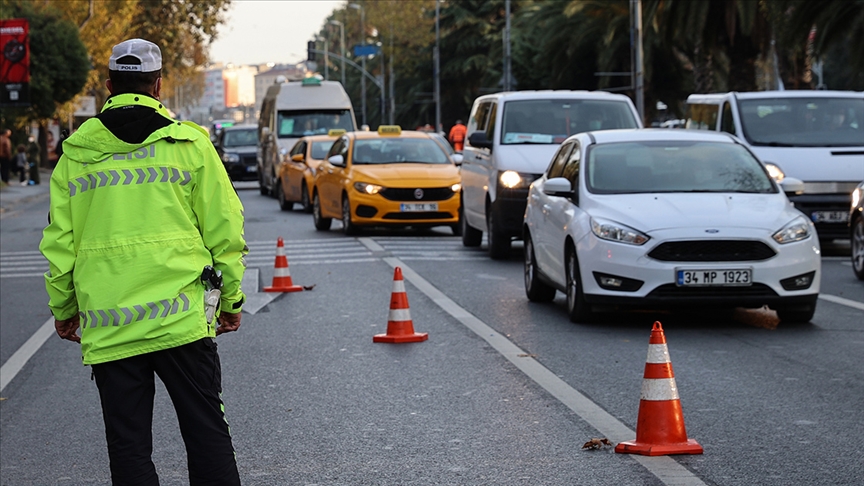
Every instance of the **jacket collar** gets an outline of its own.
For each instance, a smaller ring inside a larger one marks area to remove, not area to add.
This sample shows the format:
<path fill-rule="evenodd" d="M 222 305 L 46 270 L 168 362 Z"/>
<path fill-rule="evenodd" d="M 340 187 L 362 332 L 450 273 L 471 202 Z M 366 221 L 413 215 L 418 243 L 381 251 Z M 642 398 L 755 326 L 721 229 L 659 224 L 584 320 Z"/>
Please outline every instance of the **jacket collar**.
<path fill-rule="evenodd" d="M 101 111 L 104 112 L 110 109 L 134 105 L 150 107 L 168 119 L 172 119 L 171 115 L 160 101 L 148 95 L 133 93 L 125 93 L 112 96 L 106 102 Z"/>

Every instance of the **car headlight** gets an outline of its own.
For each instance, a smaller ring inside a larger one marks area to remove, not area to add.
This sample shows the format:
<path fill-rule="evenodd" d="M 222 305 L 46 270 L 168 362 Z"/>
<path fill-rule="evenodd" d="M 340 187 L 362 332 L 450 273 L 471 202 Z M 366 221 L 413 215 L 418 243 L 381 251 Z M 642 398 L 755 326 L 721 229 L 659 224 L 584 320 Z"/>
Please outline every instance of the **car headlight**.
<path fill-rule="evenodd" d="M 769 174 L 769 176 L 773 178 L 778 184 L 783 181 L 785 177 L 785 173 L 776 165 L 772 163 L 765 163 L 765 166 Z"/>
<path fill-rule="evenodd" d="M 452 185 L 451 186 L 451 190 L 456 194 L 460 193 L 462 185 L 460 183 L 456 183 Z"/>
<path fill-rule="evenodd" d="M 648 241 L 650 237 L 636 230 L 621 224 L 606 220 L 592 218 L 590 220 L 592 232 L 599 238 L 606 240 L 635 245 L 639 246 Z"/>
<path fill-rule="evenodd" d="M 235 163 L 240 161 L 240 158 L 238 154 L 232 153 L 224 153 L 222 157 L 222 160 L 227 163 Z"/>
<path fill-rule="evenodd" d="M 810 235 L 810 222 L 804 218 L 799 216 L 786 225 L 781 229 L 772 235 L 773 239 L 779 243 L 782 244 L 798 241 L 808 238 Z"/>
<path fill-rule="evenodd" d="M 353 187 L 358 191 L 365 194 L 377 194 L 384 189 L 383 186 L 368 183 L 360 182 L 356 182 Z"/>
<path fill-rule="evenodd" d="M 851 206 L 853 209 L 856 208 L 861 201 L 862 197 L 862 192 L 864 192 L 864 186 L 859 185 L 852 193 L 852 201 Z"/>
<path fill-rule="evenodd" d="M 530 185 L 536 178 L 533 174 L 520 173 L 512 170 L 508 170 L 499 173 L 499 181 L 502 186 L 509 189 L 520 188 L 528 188 Z"/>

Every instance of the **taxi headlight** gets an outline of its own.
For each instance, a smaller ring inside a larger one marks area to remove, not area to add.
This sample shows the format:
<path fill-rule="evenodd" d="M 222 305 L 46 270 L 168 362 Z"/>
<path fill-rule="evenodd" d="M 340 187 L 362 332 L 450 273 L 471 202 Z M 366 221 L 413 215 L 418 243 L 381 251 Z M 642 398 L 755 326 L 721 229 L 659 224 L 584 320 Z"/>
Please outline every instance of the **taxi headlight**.
<path fill-rule="evenodd" d="M 499 173 L 499 181 L 502 186 L 509 189 L 520 188 L 528 188 L 535 178 L 532 174 L 519 173 L 511 170 L 507 170 Z"/>
<path fill-rule="evenodd" d="M 784 180 L 785 176 L 783 171 L 776 165 L 772 163 L 766 163 L 765 166 L 769 174 L 778 184 Z"/>
<path fill-rule="evenodd" d="M 451 186 L 451 190 L 456 194 L 460 193 L 462 185 L 460 183 L 456 183 L 452 185 Z"/>
<path fill-rule="evenodd" d="M 606 240 L 629 244 L 638 246 L 643 244 L 651 238 L 636 230 L 621 224 L 606 220 L 592 218 L 590 219 L 592 232 L 599 238 Z"/>
<path fill-rule="evenodd" d="M 238 154 L 232 153 L 224 153 L 222 157 L 222 160 L 227 163 L 235 163 L 240 161 L 240 158 Z"/>
<path fill-rule="evenodd" d="M 361 182 L 356 182 L 354 185 L 354 189 L 362 193 L 371 195 L 373 194 L 377 194 L 385 188 L 379 185 Z"/>
<path fill-rule="evenodd" d="M 810 222 L 804 218 L 799 216 L 794 219 L 774 234 L 772 236 L 774 240 L 781 244 L 784 244 L 802 240 L 808 238 L 810 235 Z"/>

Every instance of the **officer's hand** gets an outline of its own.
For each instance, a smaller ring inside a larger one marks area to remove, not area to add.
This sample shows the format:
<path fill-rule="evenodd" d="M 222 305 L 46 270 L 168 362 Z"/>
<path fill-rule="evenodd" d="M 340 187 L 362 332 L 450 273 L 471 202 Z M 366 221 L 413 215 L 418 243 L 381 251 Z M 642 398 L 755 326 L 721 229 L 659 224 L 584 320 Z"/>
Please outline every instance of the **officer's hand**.
<path fill-rule="evenodd" d="M 76 313 L 72 318 L 63 320 L 55 320 L 55 328 L 59 336 L 64 339 L 79 343 L 81 342 L 81 338 L 76 334 L 80 324 L 80 316 Z"/>
<path fill-rule="evenodd" d="M 221 312 L 219 316 L 219 320 L 220 326 L 216 330 L 216 334 L 217 336 L 223 333 L 236 331 L 240 327 L 241 319 L 241 313 L 234 314 L 226 312 Z"/>

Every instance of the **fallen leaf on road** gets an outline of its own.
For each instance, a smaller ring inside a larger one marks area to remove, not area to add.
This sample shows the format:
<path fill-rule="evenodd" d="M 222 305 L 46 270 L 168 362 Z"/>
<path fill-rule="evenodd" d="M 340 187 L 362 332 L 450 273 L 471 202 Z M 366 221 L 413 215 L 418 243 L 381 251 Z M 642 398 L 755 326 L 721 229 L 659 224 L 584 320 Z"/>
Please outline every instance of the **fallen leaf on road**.
<path fill-rule="evenodd" d="M 313 290 L 316 285 L 317 284 L 311 284 L 313 285 L 306 286 L 302 286 L 305 291 L 309 291 Z"/>
<path fill-rule="evenodd" d="M 582 449 L 597 450 L 603 449 L 606 446 L 612 447 L 611 442 L 605 438 L 593 438 L 585 443 L 582 447 Z"/>

